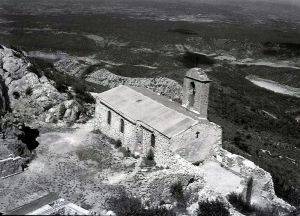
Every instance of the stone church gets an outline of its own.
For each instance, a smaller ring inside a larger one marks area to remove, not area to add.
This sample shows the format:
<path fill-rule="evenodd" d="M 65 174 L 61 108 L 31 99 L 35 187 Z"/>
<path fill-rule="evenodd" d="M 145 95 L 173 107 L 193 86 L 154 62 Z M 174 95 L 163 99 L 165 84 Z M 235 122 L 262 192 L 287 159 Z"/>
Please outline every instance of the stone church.
<path fill-rule="evenodd" d="M 96 97 L 97 104 L 95 114 L 95 127 L 107 135 L 117 140 L 121 140 L 123 146 L 127 148 L 133 153 L 137 153 L 143 156 L 152 149 L 155 155 L 155 160 L 158 164 L 163 165 L 167 164 L 171 157 L 178 154 L 185 159 L 193 163 L 198 163 L 212 156 L 216 150 L 221 146 L 222 138 L 222 131 L 219 126 L 207 120 L 207 115 L 210 80 L 207 76 L 204 71 L 198 68 L 193 68 L 186 73 L 183 86 L 183 96 L 182 105 L 172 101 L 145 88 L 126 86 L 122 85 L 99 94 Z"/>

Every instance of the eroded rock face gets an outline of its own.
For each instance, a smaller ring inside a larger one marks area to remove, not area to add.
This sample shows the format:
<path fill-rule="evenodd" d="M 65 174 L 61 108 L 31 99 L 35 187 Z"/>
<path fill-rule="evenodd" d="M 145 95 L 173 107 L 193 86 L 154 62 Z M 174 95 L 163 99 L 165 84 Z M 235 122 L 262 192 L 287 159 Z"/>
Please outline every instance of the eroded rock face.
<path fill-rule="evenodd" d="M 14 113 L 19 113 L 23 117 L 29 121 L 36 119 L 40 120 L 43 116 L 42 114 L 48 111 L 52 107 L 60 103 L 66 99 L 66 96 L 60 94 L 57 90 L 48 79 L 44 76 L 39 77 L 39 76 L 31 71 L 32 64 L 27 61 L 23 54 L 8 48 L 4 47 L 0 51 L 0 75 L 3 79 L 3 81 L 8 90 L 8 97 L 10 101 L 10 107 Z"/>

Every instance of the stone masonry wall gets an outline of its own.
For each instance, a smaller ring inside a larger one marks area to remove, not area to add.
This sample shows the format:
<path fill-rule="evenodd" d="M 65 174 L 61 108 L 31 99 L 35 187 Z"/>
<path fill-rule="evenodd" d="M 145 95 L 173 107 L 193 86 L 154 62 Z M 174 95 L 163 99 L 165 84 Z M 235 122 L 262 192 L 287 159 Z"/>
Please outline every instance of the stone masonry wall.
<path fill-rule="evenodd" d="M 201 122 L 182 133 L 172 138 L 170 147 L 172 151 L 173 151 L 188 161 L 192 162 L 199 162 L 207 159 L 212 157 L 218 151 L 222 144 L 222 129 L 217 125 L 208 121 L 206 122 Z M 197 139 L 197 133 L 199 134 Z"/>
<path fill-rule="evenodd" d="M 21 171 L 21 165 L 23 161 L 22 159 L 24 158 L 20 157 L 9 157 L 9 158 L 2 160 L 0 160 L 0 178 L 3 177 L 7 177 L 5 176 L 11 175 L 20 171 Z"/>
<path fill-rule="evenodd" d="M 123 146 L 130 149 L 133 152 L 136 148 L 136 126 L 131 122 L 124 118 L 114 111 L 106 106 L 102 104 L 98 101 L 97 103 L 95 115 L 95 128 L 98 129 L 108 136 L 116 140 L 121 140 Z M 120 132 L 120 123 L 122 118 L 124 121 L 124 133 Z M 111 123 L 110 126 L 107 122 L 108 111 L 111 111 Z"/>
<path fill-rule="evenodd" d="M 166 137 L 160 133 L 154 130 L 155 131 L 151 131 L 144 128 L 143 133 L 143 154 L 146 156 L 151 148 L 152 148 L 152 149 L 154 153 L 154 158 L 157 165 L 163 167 L 168 166 L 171 154 L 172 155 L 173 155 L 170 150 L 170 139 Z M 153 147 L 151 145 L 151 135 L 154 134 L 155 138 L 155 146 Z"/>

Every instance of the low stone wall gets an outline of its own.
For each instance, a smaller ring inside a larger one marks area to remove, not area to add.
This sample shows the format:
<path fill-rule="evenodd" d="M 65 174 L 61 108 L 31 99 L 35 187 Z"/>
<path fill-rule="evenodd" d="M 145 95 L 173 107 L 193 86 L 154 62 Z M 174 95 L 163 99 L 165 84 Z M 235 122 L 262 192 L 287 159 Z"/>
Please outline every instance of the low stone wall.
<path fill-rule="evenodd" d="M 20 172 L 22 170 L 21 165 L 23 162 L 23 158 L 18 156 L 19 157 L 12 157 L 12 156 L 6 159 L 0 160 L 0 178 L 1 178 Z"/>
<path fill-rule="evenodd" d="M 276 207 L 284 209 L 292 210 L 294 208 L 283 200 L 277 197 L 275 193 L 272 177 L 269 173 L 262 169 L 251 161 L 239 155 L 233 154 L 221 148 L 216 158 L 219 163 L 226 168 L 230 170 L 236 174 L 239 175 L 245 179 L 244 184 L 247 185 L 247 181 L 251 178 L 253 178 L 253 183 L 251 200 L 251 204 L 264 208 L 269 207 Z M 246 191 L 243 191 L 243 195 L 245 196 Z"/>

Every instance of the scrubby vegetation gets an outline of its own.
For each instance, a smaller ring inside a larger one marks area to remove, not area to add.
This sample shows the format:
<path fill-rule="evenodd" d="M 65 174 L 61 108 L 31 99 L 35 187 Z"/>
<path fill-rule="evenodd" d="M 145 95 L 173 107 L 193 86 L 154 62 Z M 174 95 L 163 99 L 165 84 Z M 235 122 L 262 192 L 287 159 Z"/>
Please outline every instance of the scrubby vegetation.
<path fill-rule="evenodd" d="M 299 161 L 299 154 L 296 153 L 300 143 L 300 125 L 294 119 L 292 114 L 287 111 L 300 106 L 300 101 L 296 98 L 280 95 L 255 86 L 250 82 L 244 78 L 249 71 L 253 72 L 253 68 L 224 65 L 215 69 L 209 74 L 211 79 L 215 80 L 211 88 L 209 114 L 209 119 L 223 127 L 223 144 L 224 148 L 234 153 L 242 155 L 272 174 L 276 193 L 280 197 L 293 204 L 299 206 L 300 189 L 299 174 L 300 170 L 296 163 L 292 159 Z M 264 114 L 263 110 L 273 114 L 277 118 L 273 118 Z M 268 73 L 265 67 L 263 73 Z"/>
<path fill-rule="evenodd" d="M 173 198 L 174 197 L 177 201 L 182 202 L 184 201 L 184 199 L 183 186 L 181 182 L 179 181 L 178 181 L 174 183 L 170 186 L 170 192 Z"/>
<path fill-rule="evenodd" d="M 169 216 L 174 216 L 176 215 L 174 211 L 172 209 L 170 210 L 163 207 L 148 207 L 146 208 L 138 198 L 132 197 L 124 193 L 117 197 L 113 197 L 107 200 L 107 204 L 109 209 L 116 213 L 117 216 Z"/>
<path fill-rule="evenodd" d="M 203 201 L 198 203 L 199 207 L 197 215 L 200 216 L 230 216 L 230 214 L 224 203 L 217 199 L 218 200 L 212 201 L 208 201 L 210 200 Z"/>
<path fill-rule="evenodd" d="M 29 59 L 33 65 L 31 71 L 40 76 L 44 75 L 51 80 L 53 80 L 58 91 L 63 92 L 68 92 L 68 87 L 72 87 L 75 93 L 75 98 L 73 98 L 79 101 L 79 102 L 90 103 L 95 103 L 94 99 L 89 92 L 102 92 L 108 89 L 104 87 L 103 86 L 88 82 L 83 79 L 77 78 L 73 76 L 63 73 L 57 71 L 54 67 L 52 63 L 47 61 L 35 58 L 31 58 Z"/>
<path fill-rule="evenodd" d="M 235 209 L 241 213 L 247 216 L 249 215 L 258 216 L 275 216 L 282 215 L 282 213 L 279 209 L 275 207 L 265 208 L 260 208 L 254 205 L 251 205 L 250 202 L 243 198 L 241 194 L 233 193 L 232 193 L 228 195 L 228 200 Z M 290 215 L 291 216 L 296 215 L 297 210 L 294 211 L 290 213 L 286 213 L 286 215 Z"/>

